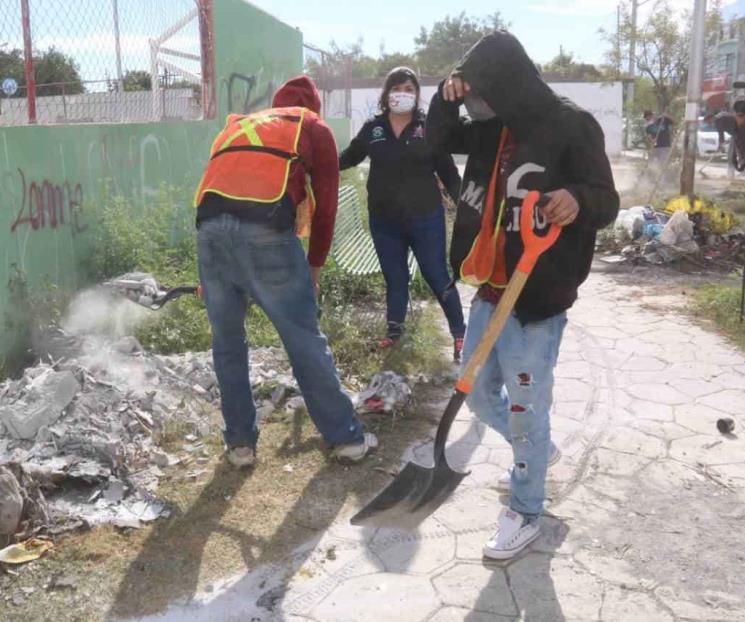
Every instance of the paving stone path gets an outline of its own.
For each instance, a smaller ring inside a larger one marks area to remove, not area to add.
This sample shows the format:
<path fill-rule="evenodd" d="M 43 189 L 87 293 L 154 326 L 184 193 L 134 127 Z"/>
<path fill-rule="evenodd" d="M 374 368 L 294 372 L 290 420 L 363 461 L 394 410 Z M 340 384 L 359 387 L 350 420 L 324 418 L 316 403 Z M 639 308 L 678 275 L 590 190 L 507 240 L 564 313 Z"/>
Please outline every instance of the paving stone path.
<path fill-rule="evenodd" d="M 214 590 L 154 620 L 280 620 L 328 622 L 433 622 L 523 620 L 528 622 L 595 621 L 641 622 L 699 620 L 708 622 L 745 620 L 745 357 L 721 338 L 694 325 L 679 312 L 648 309 L 645 288 L 620 284 L 609 276 L 593 272 L 570 316 L 558 366 L 552 422 L 553 438 L 563 451 L 563 460 L 550 471 L 549 501 L 540 539 L 510 563 L 484 563 L 480 550 L 491 532 L 500 505 L 508 501 L 494 489 L 497 478 L 511 463 L 511 452 L 499 435 L 479 422 L 464 408 L 455 424 L 448 454 L 451 465 L 471 471 L 455 495 L 415 532 L 353 528 L 347 522 L 355 508 L 349 506 L 323 535 L 303 547 L 283 566 L 263 568 L 215 586 Z M 430 438 L 412 447 L 402 459 L 432 463 Z M 716 429 L 717 418 L 728 416 L 737 420 L 736 436 L 724 437 Z"/>

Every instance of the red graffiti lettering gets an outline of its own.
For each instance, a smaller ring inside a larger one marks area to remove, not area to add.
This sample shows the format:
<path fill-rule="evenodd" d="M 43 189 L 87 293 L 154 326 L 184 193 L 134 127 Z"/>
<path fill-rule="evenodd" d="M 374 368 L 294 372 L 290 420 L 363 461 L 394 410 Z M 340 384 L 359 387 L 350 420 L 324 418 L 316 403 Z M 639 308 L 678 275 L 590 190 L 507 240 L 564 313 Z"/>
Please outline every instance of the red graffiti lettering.
<path fill-rule="evenodd" d="M 73 184 L 69 182 L 58 184 L 45 180 L 40 182 L 32 181 L 28 183 L 22 170 L 18 169 L 22 194 L 22 198 L 14 221 L 11 226 L 11 232 L 15 233 L 18 228 L 23 225 L 30 226 L 33 231 L 46 228 L 57 229 L 63 225 L 71 226 L 73 234 L 78 234 L 86 230 L 87 226 L 82 222 L 83 200 L 83 192 L 81 184 Z"/>

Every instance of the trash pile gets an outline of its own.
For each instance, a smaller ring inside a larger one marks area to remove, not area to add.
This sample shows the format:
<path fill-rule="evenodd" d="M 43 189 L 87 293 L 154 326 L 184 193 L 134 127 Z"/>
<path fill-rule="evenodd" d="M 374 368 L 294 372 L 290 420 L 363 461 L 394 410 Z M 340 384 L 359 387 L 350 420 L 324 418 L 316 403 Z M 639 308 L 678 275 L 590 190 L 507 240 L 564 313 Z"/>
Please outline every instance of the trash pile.
<path fill-rule="evenodd" d="M 393 413 L 403 411 L 412 399 L 412 392 L 405 378 L 392 371 L 384 371 L 375 375 L 371 380 L 368 387 L 357 395 L 355 399 L 358 412 L 365 412 Z"/>
<path fill-rule="evenodd" d="M 712 202 L 699 198 L 690 201 L 688 197 L 680 196 L 669 201 L 663 211 L 655 211 L 651 205 L 635 206 L 619 212 L 613 231 L 616 241 L 627 242 L 620 254 L 606 256 L 601 259 L 608 263 L 629 262 L 635 264 L 670 264 L 684 259 L 702 268 L 730 271 L 745 263 L 745 233 L 733 215 L 717 208 Z"/>
<path fill-rule="evenodd" d="M 215 401 L 219 396 L 210 352 L 165 356 L 146 353 L 133 336 L 113 341 L 91 336 L 76 337 L 57 329 L 48 341 L 59 355 L 62 345 L 66 355 L 58 359 L 47 356 L 46 361 L 25 370 L 21 378 L 0 383 L 0 542 L 13 536 L 18 540 L 43 532 L 51 534 L 80 527 L 107 523 L 133 529 L 168 513 L 166 505 L 155 496 L 164 468 L 179 464 L 184 478 L 195 479 L 207 470 L 199 468 L 209 461 L 204 439 L 216 431 Z M 256 397 L 260 418 L 289 400 L 291 408 L 302 404 L 283 349 L 260 348 L 250 351 L 250 375 Z M 177 455 L 170 454 L 161 447 L 165 443 L 178 444 Z"/>

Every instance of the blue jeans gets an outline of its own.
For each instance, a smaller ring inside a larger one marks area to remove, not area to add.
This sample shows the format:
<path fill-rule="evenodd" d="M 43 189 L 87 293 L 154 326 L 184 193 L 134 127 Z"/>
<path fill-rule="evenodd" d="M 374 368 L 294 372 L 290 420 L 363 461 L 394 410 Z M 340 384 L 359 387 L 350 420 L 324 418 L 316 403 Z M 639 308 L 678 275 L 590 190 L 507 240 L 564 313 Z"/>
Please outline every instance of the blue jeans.
<path fill-rule="evenodd" d="M 446 239 L 444 209 L 440 206 L 432 215 L 404 222 L 384 220 L 370 215 L 370 230 L 386 284 L 387 319 L 390 333 L 396 334 L 396 326 L 401 330 L 405 320 L 409 298 L 409 283 L 410 277 L 407 261 L 409 247 L 412 250 L 425 280 L 437 298 L 446 316 L 451 334 L 457 339 L 465 335 L 465 326 L 459 293 L 451 282 L 446 259 Z"/>
<path fill-rule="evenodd" d="M 512 472 L 510 508 L 533 520 L 543 512 L 546 473 L 552 448 L 549 415 L 552 403 L 553 374 L 566 321 L 566 312 L 541 321 L 522 325 L 515 315 L 511 315 L 480 373 L 467 400 L 467 404 L 479 419 L 496 430 L 512 445 L 515 467 Z M 493 304 L 477 298 L 472 303 L 463 352 L 463 368 L 477 346 L 495 308 Z"/>
<path fill-rule="evenodd" d="M 201 222 L 198 233 L 198 259 L 200 279 L 212 332 L 214 366 L 221 392 L 222 412 L 226 428 L 224 435 L 226 445 L 255 447 L 258 439 L 255 405 L 250 387 L 245 322 L 248 298 L 261 307 L 277 330 L 286 350 L 311 418 L 328 445 L 363 442 L 363 431 L 349 398 L 342 390 L 328 343 L 318 326 L 317 307 L 308 265 L 301 244 L 292 230 L 278 231 L 265 224 L 244 222 L 229 214 L 223 215 Z"/>

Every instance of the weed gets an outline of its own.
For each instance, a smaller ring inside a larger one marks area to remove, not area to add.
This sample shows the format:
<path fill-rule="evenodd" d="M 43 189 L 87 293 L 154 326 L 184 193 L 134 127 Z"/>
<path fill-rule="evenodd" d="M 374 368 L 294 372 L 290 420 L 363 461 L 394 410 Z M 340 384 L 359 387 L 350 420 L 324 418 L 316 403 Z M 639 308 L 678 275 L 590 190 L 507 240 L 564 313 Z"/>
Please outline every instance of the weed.
<path fill-rule="evenodd" d="M 712 321 L 721 331 L 735 342 L 739 348 L 745 351 L 745 322 L 740 322 L 741 288 L 734 278 L 731 283 L 711 285 L 704 286 L 694 294 L 694 312 Z"/>

